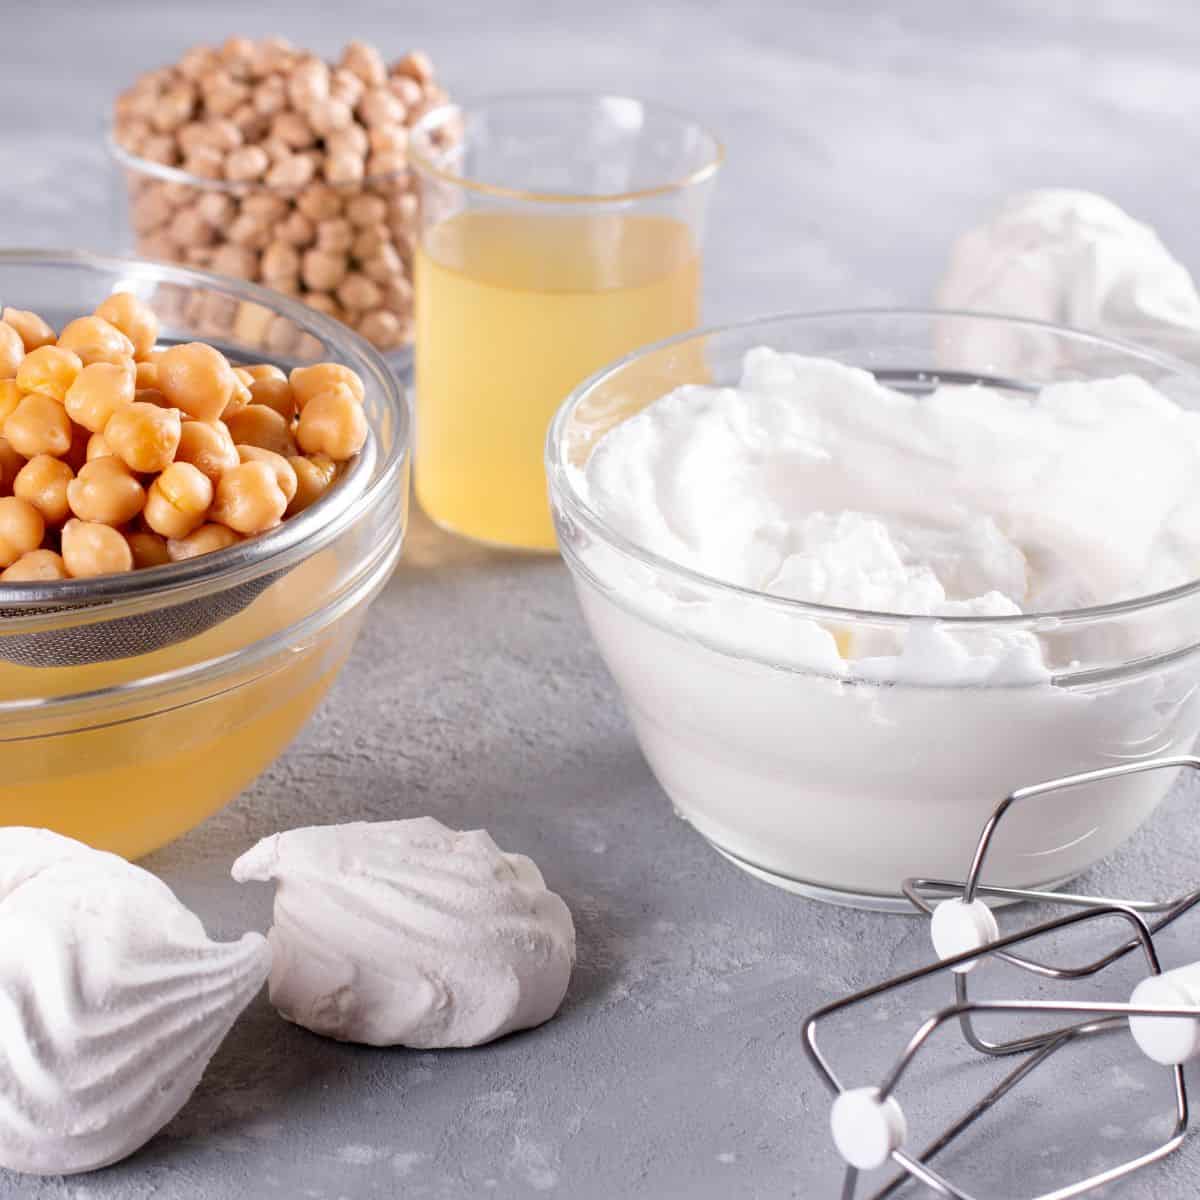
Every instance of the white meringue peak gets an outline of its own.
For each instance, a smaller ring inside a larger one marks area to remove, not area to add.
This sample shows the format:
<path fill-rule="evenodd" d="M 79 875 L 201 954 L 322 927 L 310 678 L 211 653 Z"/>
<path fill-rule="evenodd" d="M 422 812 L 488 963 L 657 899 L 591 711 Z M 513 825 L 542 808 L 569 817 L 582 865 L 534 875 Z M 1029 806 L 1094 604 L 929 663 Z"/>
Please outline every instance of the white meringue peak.
<path fill-rule="evenodd" d="M 156 877 L 120 858 L 40 828 L 0 828 L 0 1079 L 0 1166 L 35 1174 L 77 1173 L 108 1165 L 133 1153 L 161 1129 L 186 1102 L 231 1025 L 268 976 L 271 952 L 260 934 L 248 933 L 234 943 L 211 942 L 198 918 Z"/>
<path fill-rule="evenodd" d="M 397 821 L 302 828 L 269 836 L 239 858 L 232 869 L 235 880 L 275 880 L 274 924 L 269 933 L 274 959 L 270 982 L 270 999 L 286 1020 L 339 1040 L 427 1049 L 474 1046 L 546 1021 L 557 1011 L 565 994 L 575 958 L 575 929 L 566 903 L 546 887 L 540 871 L 527 856 L 503 853 L 485 831 L 457 832 L 428 817 Z"/>
<path fill-rule="evenodd" d="M 1171 255 L 1154 230 L 1102 196 L 1080 190 L 1044 189 L 1011 197 L 992 220 L 963 234 L 955 244 L 936 296 L 938 307 L 1027 317 L 1122 338 L 1200 362 L 1200 295 L 1187 269 Z"/>

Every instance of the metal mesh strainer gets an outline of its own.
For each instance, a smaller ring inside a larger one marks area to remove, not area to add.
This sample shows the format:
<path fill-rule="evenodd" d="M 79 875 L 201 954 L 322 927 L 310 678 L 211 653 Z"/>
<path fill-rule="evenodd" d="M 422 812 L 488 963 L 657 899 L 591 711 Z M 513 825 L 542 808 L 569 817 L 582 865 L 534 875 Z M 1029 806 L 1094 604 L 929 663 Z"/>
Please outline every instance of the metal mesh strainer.
<path fill-rule="evenodd" d="M 374 471 L 375 444 L 372 436 L 349 468 L 324 497 L 271 532 L 229 548 L 182 562 L 96 579 L 0 585 L 0 660 L 23 667 L 73 667 L 137 656 L 192 638 L 239 614 L 291 568 L 261 569 L 319 529 L 329 526 L 362 494 Z"/>

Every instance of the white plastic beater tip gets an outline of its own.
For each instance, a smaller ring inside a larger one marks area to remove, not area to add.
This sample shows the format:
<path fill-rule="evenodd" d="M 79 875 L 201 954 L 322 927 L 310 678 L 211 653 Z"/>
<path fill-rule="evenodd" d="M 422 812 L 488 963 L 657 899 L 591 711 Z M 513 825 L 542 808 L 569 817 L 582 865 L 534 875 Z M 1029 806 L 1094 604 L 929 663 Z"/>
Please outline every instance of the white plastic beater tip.
<path fill-rule="evenodd" d="M 1130 1031 L 1139 1047 L 1149 1058 L 1163 1065 L 1181 1065 L 1200 1053 L 1200 1021 L 1183 1017 L 1144 1017 L 1136 1016 L 1129 1019 Z M 1194 1005 L 1193 997 L 1168 976 L 1152 976 L 1143 981 L 1133 990 L 1130 1003 L 1139 1006 L 1186 1008 Z"/>
<path fill-rule="evenodd" d="M 939 958 L 944 960 L 982 947 L 999 938 L 999 928 L 992 910 L 981 900 L 977 898 L 968 903 L 960 898 L 952 898 L 939 903 L 933 911 L 930 930 L 933 947 Z M 978 959 L 951 967 L 955 973 L 964 973 L 973 969 Z"/>
<path fill-rule="evenodd" d="M 907 1136 L 907 1123 L 902 1111 L 894 1096 L 882 1101 L 877 1087 L 864 1087 L 841 1092 L 832 1105 L 830 1122 L 833 1139 L 838 1152 L 849 1165 L 861 1170 L 875 1169 L 887 1162 L 892 1152 L 902 1146 Z"/>

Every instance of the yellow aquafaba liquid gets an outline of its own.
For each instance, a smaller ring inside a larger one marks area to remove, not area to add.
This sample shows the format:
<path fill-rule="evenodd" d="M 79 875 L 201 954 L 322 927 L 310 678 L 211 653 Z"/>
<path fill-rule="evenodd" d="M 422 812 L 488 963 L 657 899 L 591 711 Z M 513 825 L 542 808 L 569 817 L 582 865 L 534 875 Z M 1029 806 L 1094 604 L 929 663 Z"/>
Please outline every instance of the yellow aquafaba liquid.
<path fill-rule="evenodd" d="M 596 370 L 641 345 L 690 329 L 698 323 L 700 264 L 693 236 L 686 224 L 669 218 L 645 215 L 523 214 L 478 211 L 458 214 L 427 232 L 417 256 L 416 370 L 417 416 L 416 492 L 425 513 L 445 528 L 488 543 L 532 549 L 555 548 L 543 464 L 544 440 L 553 414 L 572 389 Z"/>

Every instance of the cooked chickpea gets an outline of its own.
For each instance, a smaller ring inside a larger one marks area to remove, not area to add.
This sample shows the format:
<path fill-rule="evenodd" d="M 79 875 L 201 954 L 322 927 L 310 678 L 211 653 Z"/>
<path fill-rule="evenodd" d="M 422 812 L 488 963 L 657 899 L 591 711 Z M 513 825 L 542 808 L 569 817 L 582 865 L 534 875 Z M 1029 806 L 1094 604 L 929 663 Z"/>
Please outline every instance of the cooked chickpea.
<path fill-rule="evenodd" d="M 0 494 L 11 494 L 12 489 L 16 476 L 27 460 L 15 450 L 6 439 L 0 436 Z"/>
<path fill-rule="evenodd" d="M 117 410 L 112 416 L 102 432 L 113 452 L 133 471 L 145 473 L 160 471 L 172 462 L 181 437 L 182 422 L 179 411 L 173 408 L 161 408 L 153 404 L 136 401 Z"/>
<path fill-rule="evenodd" d="M 22 338 L 15 328 L 4 322 L 0 322 L 0 378 L 10 379 L 15 377 L 26 352 Z"/>
<path fill-rule="evenodd" d="M 331 486 L 337 474 L 337 464 L 326 455 L 318 454 L 310 457 L 300 456 L 291 456 L 288 461 L 297 476 L 297 487 L 285 515 L 289 517 L 304 510 L 321 497 Z"/>
<path fill-rule="evenodd" d="M 287 380 L 287 375 L 283 370 L 274 364 L 264 364 L 251 365 L 245 368 L 254 381 L 269 379 Z"/>
<path fill-rule="evenodd" d="M 64 406 L 69 418 L 93 433 L 100 432 L 115 411 L 134 400 L 137 375 L 126 366 L 107 362 L 94 362 L 84 367 L 66 394 Z M 154 364 L 140 364 L 152 368 Z"/>
<path fill-rule="evenodd" d="M 140 569 L 163 565 L 171 561 L 166 539 L 157 533 L 145 531 L 126 532 L 125 537 L 131 551 L 134 569 Z"/>
<path fill-rule="evenodd" d="M 136 361 L 135 366 L 135 386 L 137 390 L 158 389 L 159 385 L 158 374 L 158 363 L 148 361 Z"/>
<path fill-rule="evenodd" d="M 289 458 L 257 446 L 239 445 L 237 449 L 241 462 L 262 462 L 270 466 L 275 474 L 276 481 L 286 500 L 290 504 L 296 493 L 298 485 L 298 478 Z"/>
<path fill-rule="evenodd" d="M 109 322 L 128 338 L 133 346 L 134 357 L 139 360 L 145 359 L 153 349 L 159 332 L 159 321 L 157 316 L 147 304 L 136 296 L 127 292 L 118 292 L 107 297 L 95 310 L 97 316 Z"/>
<path fill-rule="evenodd" d="M 367 421 L 361 404 L 347 385 L 338 384 L 310 399 L 302 410 L 297 430 L 297 440 L 302 450 L 309 454 L 324 453 L 337 462 L 346 461 L 359 452 L 366 440 L 368 433 Z"/>
<path fill-rule="evenodd" d="M 0 499 L 0 566 L 9 567 L 25 554 L 39 547 L 45 532 L 45 521 L 39 510 L 22 497 L 9 496 Z"/>
<path fill-rule="evenodd" d="M 166 468 L 152 483 L 146 497 L 144 519 L 151 529 L 165 537 L 179 539 L 185 537 L 203 524 L 214 495 L 213 482 L 193 464 L 176 462 Z"/>
<path fill-rule="evenodd" d="M 235 444 L 247 444 L 261 447 L 286 456 L 294 452 L 295 446 L 289 419 L 265 404 L 253 403 L 226 419 L 226 424 Z"/>
<path fill-rule="evenodd" d="M 39 392 L 50 396 L 62 403 L 68 389 L 82 369 L 83 363 L 73 351 L 62 347 L 46 345 L 30 352 L 25 356 L 16 373 L 17 386 L 24 392 Z"/>
<path fill-rule="evenodd" d="M 45 522 L 57 526 L 69 516 L 68 488 L 74 478 L 74 473 L 67 463 L 58 458 L 43 454 L 31 458 L 18 472 L 13 482 L 13 494 L 33 505 L 42 515 Z"/>
<path fill-rule="evenodd" d="M 16 330 L 21 337 L 26 353 L 54 343 L 58 339 L 55 331 L 37 314 L 31 311 L 5 307 L 2 316 L 4 323 Z"/>
<path fill-rule="evenodd" d="M 271 408 L 290 422 L 296 411 L 295 402 L 290 384 L 286 378 L 269 378 L 255 381 L 250 387 L 251 403 L 258 404 Z"/>
<path fill-rule="evenodd" d="M 60 457 L 68 452 L 72 441 L 71 422 L 62 404 L 50 396 L 40 392 L 31 392 L 23 397 L 3 425 L 4 436 L 16 452 L 29 459 L 42 453 Z"/>
<path fill-rule="evenodd" d="M 67 578 L 68 574 L 62 557 L 57 553 L 48 549 L 35 549 L 24 554 L 11 565 L 0 573 L 0 580 L 7 582 L 36 582 L 57 580 Z"/>
<path fill-rule="evenodd" d="M 106 320 L 95 315 L 72 320 L 60 333 L 57 344 L 61 348 L 73 351 L 85 366 L 97 362 L 117 363 L 133 357 L 134 349 L 132 341 Z"/>
<path fill-rule="evenodd" d="M 227 548 L 241 540 L 240 535 L 225 525 L 210 523 L 201 526 L 183 539 L 167 539 L 167 549 L 171 561 L 181 561 Z"/>
<path fill-rule="evenodd" d="M 9 415 L 15 410 L 22 397 L 20 390 L 13 379 L 0 380 L 0 429 Z"/>
<path fill-rule="evenodd" d="M 63 561 L 69 574 L 76 578 L 96 576 L 132 570 L 133 565 L 132 551 L 124 536 L 112 526 L 72 518 L 63 526 L 61 540 Z"/>
<path fill-rule="evenodd" d="M 363 382 L 356 372 L 343 364 L 333 363 L 321 363 L 310 366 L 294 368 L 289 377 L 297 408 L 302 412 L 309 400 L 339 384 L 346 384 L 360 403 L 364 400 L 365 392 Z"/>
<path fill-rule="evenodd" d="M 96 433 L 91 436 L 86 443 L 85 460 L 89 462 L 95 459 L 109 456 L 113 456 L 113 451 L 107 442 L 102 433 Z"/>
<path fill-rule="evenodd" d="M 176 461 L 189 463 L 195 466 L 215 482 L 224 472 L 237 465 L 240 461 L 234 442 L 226 425 L 220 420 L 210 423 L 192 420 L 183 423 L 180 440 L 176 453 Z"/>
<path fill-rule="evenodd" d="M 130 521 L 142 511 L 146 501 L 145 489 L 121 459 L 112 456 L 94 459 L 82 466 L 76 478 L 69 483 L 66 490 L 70 510 L 78 517 L 89 522 L 118 526 Z"/>
<path fill-rule="evenodd" d="M 194 342 L 169 348 L 158 362 L 159 386 L 171 403 L 187 414 L 200 420 L 211 421 L 221 416 L 236 388 L 238 381 L 227 359 L 215 348 L 204 343 Z"/>
<path fill-rule="evenodd" d="M 243 534 L 259 533 L 279 524 L 286 510 L 288 501 L 278 482 L 275 471 L 269 464 L 259 461 L 247 461 L 225 473 L 217 483 L 211 514 L 213 520 Z"/>

